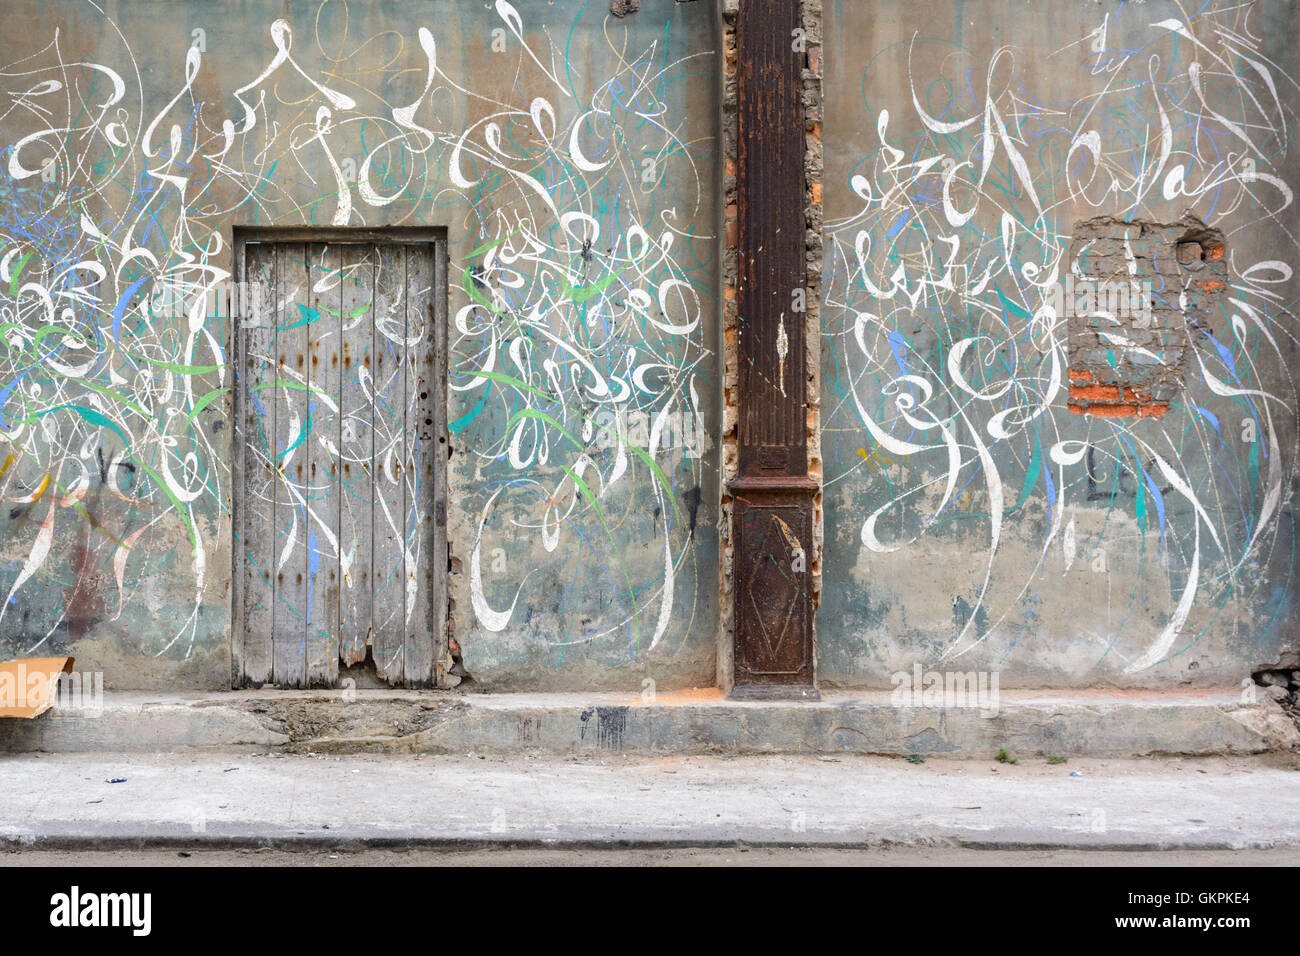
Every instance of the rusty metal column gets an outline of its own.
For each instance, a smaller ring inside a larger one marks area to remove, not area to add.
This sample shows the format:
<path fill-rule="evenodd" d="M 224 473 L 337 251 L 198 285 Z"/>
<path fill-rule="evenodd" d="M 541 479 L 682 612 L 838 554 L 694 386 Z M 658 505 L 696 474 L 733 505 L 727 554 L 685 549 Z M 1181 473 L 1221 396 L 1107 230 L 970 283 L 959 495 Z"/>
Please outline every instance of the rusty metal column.
<path fill-rule="evenodd" d="M 799 0 L 744 0 L 739 5 L 735 31 L 736 94 L 737 338 L 738 472 L 728 486 L 732 501 L 734 632 L 732 699 L 816 699 L 812 578 L 814 499 L 820 486 L 808 471 L 808 381 L 805 326 L 807 307 L 805 137 L 802 74 L 805 65 Z"/>

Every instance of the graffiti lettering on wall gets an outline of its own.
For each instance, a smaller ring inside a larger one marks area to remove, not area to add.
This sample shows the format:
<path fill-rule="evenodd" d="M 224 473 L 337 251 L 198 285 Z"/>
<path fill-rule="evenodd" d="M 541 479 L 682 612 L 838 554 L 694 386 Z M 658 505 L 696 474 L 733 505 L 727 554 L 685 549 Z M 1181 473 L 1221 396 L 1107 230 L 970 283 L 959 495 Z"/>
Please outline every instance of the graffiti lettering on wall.
<path fill-rule="evenodd" d="M 599 645 L 613 660 L 636 658 L 674 634 L 676 651 L 709 601 L 694 594 L 699 489 L 712 468 L 705 434 L 714 359 L 705 318 L 711 283 L 711 121 L 689 102 L 711 93 L 708 33 L 665 17 L 611 20 L 600 10 L 449 4 L 421 12 L 407 28 L 365 33 L 358 11 L 341 2 L 303 3 L 246 24 L 192 23 L 164 31 L 152 4 L 119 4 L 116 22 L 90 1 L 60 4 L 41 29 L 5 41 L 0 209 L 0 495 L 10 516 L 2 538 L 0 633 L 24 652 L 91 632 L 118 634 L 134 652 L 183 657 L 224 635 L 229 569 L 220 555 L 230 500 L 228 407 L 243 379 L 229 368 L 229 312 L 215 305 L 230 282 L 230 225 L 448 225 L 451 239 L 449 359 L 452 537 L 455 616 L 459 639 L 512 629 L 537 642 L 531 609 L 550 608 L 550 645 Z M 271 436 L 270 455 L 339 455 L 338 438 L 312 433 L 305 413 L 296 432 Z M 337 560 L 356 544 L 318 534 L 309 512 L 300 526 L 277 528 L 288 561 L 310 541 Z M 303 370 L 285 367 L 276 387 L 298 392 L 255 399 L 309 409 Z M 413 534 L 426 502 L 391 517 L 396 540 Z M 302 484 L 283 490 L 306 501 L 323 495 Z M 482 559 L 498 548 L 506 553 L 495 575 Z M 188 592 L 187 610 L 174 614 L 177 587 Z M 279 308 L 279 322 L 300 322 L 299 310 Z M 280 468 L 275 481 L 295 485 L 295 472 Z M 191 22 L 212 13 L 195 3 Z"/>
<path fill-rule="evenodd" d="M 865 579 L 903 610 L 889 625 L 908 640 L 933 640 L 946 661 L 970 655 L 1000 667 L 1034 660 L 1040 671 L 1080 674 L 1080 657 L 1118 676 L 1141 674 L 1194 648 L 1208 633 L 1229 631 L 1243 597 L 1286 581 L 1293 566 L 1290 520 L 1279 521 L 1284 493 L 1295 473 L 1294 306 L 1294 110 L 1297 82 L 1273 58 L 1268 4 L 1210 3 L 1189 7 L 1155 2 L 1074 9 L 1063 35 L 1051 17 L 1019 21 L 976 51 L 925 26 L 861 57 L 865 116 L 836 217 L 830 210 L 825 354 L 828 527 L 843 526 L 846 553 L 858 546 Z M 970 581 L 946 582 L 956 618 L 917 624 L 931 595 L 887 590 L 888 575 L 935 552 L 938 540 L 969 549 Z M 1281 609 L 1264 594 L 1254 633 L 1277 628 Z M 1107 283 L 1138 296 L 1135 309 L 1093 294 Z M 1110 567 L 1096 582 L 1062 577 Z"/>

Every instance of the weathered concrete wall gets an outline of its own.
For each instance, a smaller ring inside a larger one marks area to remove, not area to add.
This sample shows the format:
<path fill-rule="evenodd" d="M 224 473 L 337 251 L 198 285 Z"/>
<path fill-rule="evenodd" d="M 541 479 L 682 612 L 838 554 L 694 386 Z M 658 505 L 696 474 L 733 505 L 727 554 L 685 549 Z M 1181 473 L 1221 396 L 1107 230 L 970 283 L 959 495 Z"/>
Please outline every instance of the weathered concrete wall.
<path fill-rule="evenodd" d="M 140 302 L 163 287 L 196 300 L 229 280 L 233 225 L 446 225 L 450 238 L 449 520 L 451 625 L 465 665 L 482 687 L 639 689 L 647 677 L 663 688 L 711 683 L 715 675 L 717 434 L 714 18 L 708 4 L 653 3 L 622 19 L 597 4 L 409 2 L 116 2 L 9 2 L 0 52 L 5 91 L 0 117 L 0 502 L 0 656 L 68 651 L 116 687 L 220 687 L 229 683 L 231 542 L 231 390 L 228 316 L 203 306 L 172 322 L 146 314 Z"/>
<path fill-rule="evenodd" d="M 1295 142 L 1300 12 L 1288 3 L 1033 3 L 1022 0 L 929 0 L 884 4 L 828 0 L 826 14 L 826 265 L 822 325 L 826 537 L 818 671 L 824 684 L 883 687 L 916 662 L 941 670 L 1001 670 L 1002 686 L 1234 684 L 1294 645 L 1295 611 L 1296 339 Z M 1149 284 L 1148 316 L 1070 300 L 1060 286 L 1103 278 Z"/>
<path fill-rule="evenodd" d="M 649 0 L 612 18 L 607 3 L 167 3 L 15 0 L 6 7 L 0 143 L 0 656 L 68 651 L 117 687 L 223 687 L 229 680 L 232 458 L 228 316 L 205 306 L 170 322 L 148 315 L 141 301 L 161 289 L 199 299 L 229 279 L 233 225 L 446 225 L 450 238 L 449 472 L 450 622 L 464 665 L 482 688 L 627 690 L 700 686 L 727 677 L 729 566 L 717 536 L 729 523 L 718 472 L 733 432 L 735 304 L 730 307 L 734 171 L 717 162 L 735 92 L 724 34 L 740 4 Z M 1050 4 L 945 0 L 807 3 L 802 4 L 807 59 L 809 255 L 825 259 L 809 269 L 808 330 L 821 336 L 820 403 L 808 409 L 810 473 L 824 472 L 824 547 L 814 554 L 820 680 L 826 685 L 882 687 L 913 666 L 1001 670 L 1003 686 L 1230 684 L 1293 647 L 1295 422 L 1294 238 L 1297 15 L 1290 4 L 1214 2 L 1192 14 L 1172 2 Z M 1124 312 L 1085 285 L 1100 280 L 1142 293 Z"/>

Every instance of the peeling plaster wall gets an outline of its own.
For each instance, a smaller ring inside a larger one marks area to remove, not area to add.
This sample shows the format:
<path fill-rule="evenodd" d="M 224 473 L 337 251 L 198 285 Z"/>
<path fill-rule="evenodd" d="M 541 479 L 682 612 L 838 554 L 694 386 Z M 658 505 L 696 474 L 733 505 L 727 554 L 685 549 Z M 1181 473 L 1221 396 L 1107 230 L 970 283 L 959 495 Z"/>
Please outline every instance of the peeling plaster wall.
<path fill-rule="evenodd" d="M 892 674 L 913 668 L 1000 671 L 1003 686 L 1233 685 L 1295 645 L 1296 295 L 1295 186 L 1299 13 L 1291 3 L 1029 3 L 1022 0 L 936 0 L 883 4 L 828 0 L 826 8 L 826 254 L 822 324 L 826 578 L 819 620 L 819 673 L 823 686 L 890 687 Z M 1140 329 L 1113 316 L 1072 319 L 1051 293 L 1078 268 L 1079 238 L 1097 239 L 1103 221 L 1107 275 L 1151 280 L 1156 301 L 1155 324 Z M 1194 276 L 1176 256 L 1188 212 L 1221 234 L 1225 250 Z M 1121 401 L 1087 391 L 1103 376 L 1130 388 Z M 1147 382 L 1132 355 L 1160 374 Z M 1139 271 L 1130 274 L 1126 240 Z"/>
<path fill-rule="evenodd" d="M 116 2 L 16 0 L 6 4 L 0 137 L 0 657 L 69 652 L 113 687 L 223 687 L 230 683 L 231 469 L 229 317 L 203 305 L 167 322 L 142 312 L 139 281 L 198 301 L 229 280 L 233 225 L 446 225 L 450 239 L 449 471 L 450 623 L 465 665 L 481 688 L 638 690 L 711 684 L 715 675 L 718 382 L 715 258 L 715 22 L 708 4 L 653 3 L 620 20 L 604 4 L 403 2 Z"/>
<path fill-rule="evenodd" d="M 1074 224 L 1062 271 L 1066 281 L 1058 281 L 1045 304 L 1068 324 L 1067 356 L 1070 412 L 1122 418 L 1164 415 L 1179 392 L 1200 350 L 1225 332 L 1215 319 L 1220 314 L 1217 299 L 1229 282 L 1224 237 L 1187 213 L 1183 222 L 1167 224 L 1105 216 Z"/>

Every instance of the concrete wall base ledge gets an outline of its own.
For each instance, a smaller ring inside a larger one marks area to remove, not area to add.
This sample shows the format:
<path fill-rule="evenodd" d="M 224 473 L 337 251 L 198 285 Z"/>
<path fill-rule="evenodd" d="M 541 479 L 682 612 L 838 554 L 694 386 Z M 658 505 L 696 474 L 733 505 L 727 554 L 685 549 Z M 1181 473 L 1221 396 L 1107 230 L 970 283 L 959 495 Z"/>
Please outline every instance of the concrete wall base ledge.
<path fill-rule="evenodd" d="M 0 752 L 235 752 L 449 754 L 572 754 L 603 751 L 666 754 L 873 754 L 989 758 L 1003 749 L 1016 756 L 1067 756 L 1224 755 L 1300 749 L 1300 730 L 1281 706 L 1269 698 L 1244 699 L 1240 690 L 1006 690 L 988 708 L 897 706 L 889 691 L 824 692 L 821 702 L 728 701 L 716 687 L 643 699 L 640 695 L 561 693 L 476 694 L 453 692 L 361 690 L 284 691 L 267 689 L 216 694 L 173 695 L 106 693 L 100 714 L 51 711 L 35 720 L 0 720 Z"/>

